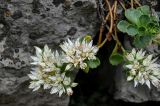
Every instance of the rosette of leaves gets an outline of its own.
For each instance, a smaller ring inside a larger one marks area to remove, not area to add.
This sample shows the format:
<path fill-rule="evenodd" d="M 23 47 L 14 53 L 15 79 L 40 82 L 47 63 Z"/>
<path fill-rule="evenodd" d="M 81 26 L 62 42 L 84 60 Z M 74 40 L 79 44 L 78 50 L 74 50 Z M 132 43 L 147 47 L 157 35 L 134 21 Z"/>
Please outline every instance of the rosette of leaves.
<path fill-rule="evenodd" d="M 137 47 L 139 48 L 143 48 L 145 47 L 152 42 L 152 40 L 156 38 L 156 37 L 160 31 L 159 26 L 159 19 L 155 16 L 151 14 L 151 10 L 150 10 L 149 6 L 145 5 L 146 6 L 142 6 L 137 8 L 136 9 L 132 8 L 126 10 L 125 13 L 126 20 L 122 20 L 117 24 L 117 28 L 122 32 L 126 33 L 130 36 L 134 38 L 133 44 Z"/>

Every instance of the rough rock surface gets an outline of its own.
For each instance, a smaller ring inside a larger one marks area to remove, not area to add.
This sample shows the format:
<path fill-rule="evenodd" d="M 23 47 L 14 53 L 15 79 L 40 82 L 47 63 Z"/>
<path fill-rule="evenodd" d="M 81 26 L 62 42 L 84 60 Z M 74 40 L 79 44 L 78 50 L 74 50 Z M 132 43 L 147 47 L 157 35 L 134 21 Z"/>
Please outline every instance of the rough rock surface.
<path fill-rule="evenodd" d="M 41 90 L 37 92 L 32 92 L 28 87 L 29 83 L 29 79 L 27 76 L 31 69 L 30 62 L 31 61 L 30 56 L 34 54 L 34 46 L 42 47 L 47 43 L 51 49 L 58 49 L 58 45 L 67 38 L 75 38 L 89 34 L 94 36 L 97 32 L 98 26 L 98 21 L 96 7 L 96 0 L 0 0 L 0 106 L 67 106 L 69 101 L 69 97 L 64 96 L 60 98 L 56 95 L 51 95 L 46 91 Z M 113 84 L 115 84 L 115 93 L 114 95 L 115 99 L 120 99 L 125 101 L 134 102 L 142 102 L 150 100 L 153 101 L 160 101 L 160 91 L 154 88 L 150 90 L 145 86 L 140 86 L 136 88 L 133 87 L 133 83 L 126 82 L 122 67 L 118 67 L 117 70 L 112 73 L 109 67 L 106 71 L 106 67 L 109 63 L 103 65 L 104 68 L 100 69 L 99 72 L 100 83 L 98 82 L 99 85 L 103 86 L 107 85 L 107 91 L 109 86 L 112 90 Z M 107 82 L 112 82 L 112 88 L 111 85 L 107 84 Z M 151 1 L 155 4 L 153 1 L 158 1 L 156 0 L 146 0 Z M 109 77 L 109 71 L 112 74 Z M 114 77 L 113 73 L 116 73 L 115 77 Z M 108 74 L 107 78 L 104 74 Z M 156 50 L 159 48 L 155 46 Z M 89 84 L 85 81 L 87 86 Z M 113 76 L 114 78 L 108 78 Z M 101 99 L 105 101 L 107 99 Z M 97 81 L 97 79 L 94 80 Z M 115 82 L 113 80 L 115 79 Z"/>
<path fill-rule="evenodd" d="M 83 36 L 89 34 L 94 36 L 96 33 L 97 25 L 98 25 L 96 9 L 96 0 L 0 0 L 0 106 L 67 106 L 69 101 L 69 97 L 64 97 L 60 98 L 56 95 L 51 95 L 46 91 L 45 93 L 44 91 L 32 92 L 28 87 L 29 83 L 29 79 L 27 76 L 31 69 L 30 62 L 31 61 L 30 56 L 34 54 L 34 47 L 32 46 L 36 46 L 43 47 L 46 43 L 53 49 L 58 49 L 59 43 L 69 37 L 72 38 L 76 38 L 79 36 Z"/>

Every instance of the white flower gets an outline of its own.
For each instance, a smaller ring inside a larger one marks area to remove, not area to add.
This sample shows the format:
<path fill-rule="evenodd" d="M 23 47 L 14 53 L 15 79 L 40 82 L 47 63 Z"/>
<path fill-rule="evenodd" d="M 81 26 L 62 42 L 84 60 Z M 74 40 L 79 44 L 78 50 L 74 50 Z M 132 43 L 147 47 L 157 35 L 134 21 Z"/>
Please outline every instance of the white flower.
<path fill-rule="evenodd" d="M 65 62 L 71 64 L 73 64 L 74 67 L 81 67 L 79 68 L 84 69 L 88 66 L 87 65 L 85 62 L 87 60 L 92 60 L 96 59 L 96 58 L 95 54 L 96 55 L 98 51 L 98 47 L 94 46 L 93 45 L 93 41 L 91 41 L 89 42 L 84 39 L 81 41 L 80 42 L 80 38 L 76 39 L 78 40 L 72 41 L 69 39 L 61 45 L 60 46 L 64 52 L 65 54 Z"/>
<path fill-rule="evenodd" d="M 82 62 L 80 62 L 80 68 L 82 69 L 86 69 L 87 68 L 87 64 Z"/>
<path fill-rule="evenodd" d="M 57 64 L 59 66 L 63 65 L 62 64 L 61 57 L 58 52 L 59 51 L 53 52 L 51 50 L 51 48 L 50 50 L 46 44 L 44 47 L 44 50 L 39 49 L 41 48 L 35 47 L 36 51 L 36 56 L 31 56 L 31 57 L 33 60 L 34 61 L 30 64 L 36 65 L 40 65 L 42 67 L 52 67 L 50 66 L 54 67 L 55 65 L 53 64 Z"/>
<path fill-rule="evenodd" d="M 65 90 L 67 90 L 67 93 L 69 96 L 73 94 L 73 90 L 69 87 Z"/>
<path fill-rule="evenodd" d="M 150 89 L 151 87 L 151 82 L 156 88 L 160 87 L 160 66 L 157 62 L 156 64 L 157 57 L 156 59 L 153 59 L 153 55 L 147 55 L 145 51 L 139 50 L 141 51 L 136 51 L 134 48 L 131 53 L 127 53 L 126 58 L 126 64 L 125 66 L 127 70 L 128 68 L 128 74 L 127 81 L 129 81 L 134 80 L 134 84 L 135 88 L 138 84 L 144 85 L 142 84 L 146 84 Z"/>
<path fill-rule="evenodd" d="M 41 71 L 39 71 L 37 67 L 36 69 L 33 70 L 37 70 L 37 71 L 38 72 L 32 71 L 31 70 L 31 74 L 28 74 L 29 78 L 33 81 L 30 82 L 29 88 L 33 89 L 33 91 L 34 91 L 38 90 L 41 86 L 42 85 L 44 84 L 44 80 L 41 78 L 43 77 Z"/>
<path fill-rule="evenodd" d="M 33 91 L 35 91 L 42 87 L 44 88 L 42 89 L 51 89 L 50 93 L 53 94 L 57 93 L 60 97 L 63 93 L 67 93 L 68 95 L 69 91 L 71 95 L 71 89 L 73 87 L 77 86 L 75 85 L 77 84 L 72 82 L 70 77 L 67 77 L 65 72 L 61 72 L 61 68 L 63 65 L 62 57 L 64 56 L 59 55 L 58 51 L 52 52 L 51 49 L 50 50 L 46 44 L 43 50 L 39 49 L 41 48 L 36 47 L 36 56 L 32 56 L 33 62 L 31 64 L 35 65 L 35 69 L 34 67 L 30 74 L 28 74 L 29 78 L 33 81 L 30 82 L 29 88 L 33 89 Z M 71 69 L 69 68 L 73 66 L 66 66 L 66 70 L 64 71 Z M 67 91 L 66 87 L 69 87 L 70 89 Z"/>
<path fill-rule="evenodd" d="M 66 68 L 65 69 L 66 71 L 71 69 L 73 66 L 73 64 L 67 64 Z"/>

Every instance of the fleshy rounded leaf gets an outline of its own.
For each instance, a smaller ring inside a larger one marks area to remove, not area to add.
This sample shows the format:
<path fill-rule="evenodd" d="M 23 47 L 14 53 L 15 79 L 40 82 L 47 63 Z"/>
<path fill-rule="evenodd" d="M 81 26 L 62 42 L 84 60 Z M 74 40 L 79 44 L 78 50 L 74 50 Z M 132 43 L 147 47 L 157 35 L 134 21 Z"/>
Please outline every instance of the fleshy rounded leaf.
<path fill-rule="evenodd" d="M 133 24 L 139 25 L 140 24 L 139 21 L 139 17 L 144 14 L 141 13 L 143 12 L 138 11 L 140 10 L 132 9 L 128 9 L 125 11 L 125 15 L 128 20 Z"/>
<path fill-rule="evenodd" d="M 127 32 L 127 30 L 126 30 L 129 25 L 130 25 L 127 21 L 123 20 L 121 21 L 117 24 L 117 28 L 122 32 Z"/>
<path fill-rule="evenodd" d="M 114 53 L 116 54 L 112 54 L 109 59 L 109 60 L 112 65 L 118 65 L 119 64 L 124 60 L 123 55 L 122 55 L 118 53 Z"/>
<path fill-rule="evenodd" d="M 139 20 L 141 24 L 141 26 L 146 26 L 148 22 L 149 24 L 150 20 L 150 17 L 147 15 L 141 15 L 139 18 Z"/>
<path fill-rule="evenodd" d="M 84 37 L 85 41 L 90 42 L 92 39 L 91 35 L 85 35 Z"/>
<path fill-rule="evenodd" d="M 131 25 L 127 27 L 127 31 L 128 35 L 134 36 L 139 33 L 138 32 L 138 31 L 136 27 L 132 25 Z"/>
<path fill-rule="evenodd" d="M 146 15 L 150 14 L 150 7 L 147 5 L 146 5 L 136 8 L 142 12 L 142 13 Z"/>
<path fill-rule="evenodd" d="M 145 34 L 146 28 L 144 27 L 139 27 L 138 29 L 139 35 L 143 35 L 142 36 Z"/>
<path fill-rule="evenodd" d="M 158 26 L 154 23 L 150 22 L 152 23 L 148 23 L 147 25 L 148 31 L 150 34 L 155 34 L 159 32 L 159 26 Z"/>
<path fill-rule="evenodd" d="M 91 68 L 94 69 L 92 68 L 96 68 L 100 65 L 100 61 L 99 58 L 94 59 L 96 60 L 91 60 L 87 61 L 87 63 L 90 69 Z"/>
<path fill-rule="evenodd" d="M 90 72 L 89 71 L 89 66 L 87 66 L 83 71 L 86 73 Z"/>
<path fill-rule="evenodd" d="M 145 36 L 143 36 L 135 38 L 133 44 L 138 48 L 144 48 L 145 47 L 149 44 L 151 40 L 151 36 L 147 35 Z"/>

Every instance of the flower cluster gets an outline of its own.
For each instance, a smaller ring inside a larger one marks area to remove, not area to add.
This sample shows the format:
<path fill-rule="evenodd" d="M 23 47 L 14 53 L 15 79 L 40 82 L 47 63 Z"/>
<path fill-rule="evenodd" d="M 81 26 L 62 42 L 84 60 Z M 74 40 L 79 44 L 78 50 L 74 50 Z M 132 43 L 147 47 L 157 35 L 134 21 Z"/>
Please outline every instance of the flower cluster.
<path fill-rule="evenodd" d="M 98 50 L 98 47 L 94 46 L 91 45 L 93 45 L 93 41 L 91 40 L 92 41 L 88 41 L 84 39 L 81 41 L 79 37 L 78 39 L 72 42 L 69 38 L 68 41 L 65 42 L 61 45 L 60 46 L 65 53 L 65 58 L 67 63 L 69 63 L 68 66 L 68 67 L 72 67 L 72 66 L 76 67 L 80 67 L 81 69 L 85 69 L 89 66 L 87 66 L 87 61 L 94 60 L 98 59 L 95 57 L 97 56 L 95 56 Z"/>
<path fill-rule="evenodd" d="M 30 72 L 32 73 L 28 75 L 32 81 L 31 80 L 29 88 L 33 89 L 33 91 L 34 91 L 38 90 L 42 85 L 43 87 L 43 89 L 51 89 L 50 94 L 58 93 L 60 97 L 63 93 L 67 93 L 69 95 L 73 94 L 72 87 L 74 87 L 78 84 L 76 83 L 72 83 L 71 78 L 66 76 L 66 74 L 65 70 L 62 70 L 63 64 L 64 63 L 61 58 L 64 56 L 60 55 L 59 54 L 56 50 L 56 52 L 52 52 L 51 49 L 49 49 L 47 45 L 45 45 L 44 50 L 39 49 L 41 48 L 36 47 L 36 58 L 35 56 L 31 56 L 31 57 L 33 60 L 34 61 L 30 64 L 37 66 L 36 67 L 32 69 L 34 70 Z"/>
<path fill-rule="evenodd" d="M 128 74 L 127 81 L 132 81 L 132 80 L 134 81 L 134 85 L 135 87 L 139 84 L 144 85 L 142 84 L 146 84 L 150 89 L 151 87 L 151 82 L 156 88 L 160 87 L 160 65 L 157 63 L 156 62 L 157 58 L 153 59 L 153 55 L 147 55 L 146 52 L 141 50 L 137 51 L 134 49 L 133 48 L 131 53 L 127 53 L 126 58 L 126 63 L 125 67 L 129 70 L 127 72 Z"/>
<path fill-rule="evenodd" d="M 59 46 L 61 47 L 63 51 L 60 56 L 59 52 L 58 54 L 58 51 L 52 52 L 51 49 L 49 49 L 47 45 L 45 45 L 43 50 L 37 47 L 35 47 L 36 51 L 36 56 L 31 56 L 31 57 L 33 61 L 31 64 L 35 66 L 29 75 L 28 75 L 32 81 L 31 80 L 29 88 L 33 89 L 34 92 L 42 87 L 44 88 L 42 89 L 50 89 L 50 93 L 53 94 L 59 94 L 60 97 L 63 93 L 67 93 L 68 95 L 72 95 L 73 92 L 71 88 L 77 86 L 77 83 L 75 83 L 71 80 L 74 80 L 68 75 L 72 74 L 72 70 L 75 68 L 79 68 L 84 69 L 89 68 L 88 65 L 89 63 L 91 67 L 94 61 L 91 60 L 97 60 L 97 57 L 95 56 L 98 50 L 99 49 L 95 46 L 92 46 L 92 41 L 88 41 L 84 39 L 80 40 L 80 38 L 76 39 L 78 40 L 72 42 L 69 38 L 68 41 Z M 94 64 L 94 67 L 96 63 L 96 67 L 100 64 L 96 62 Z"/>

